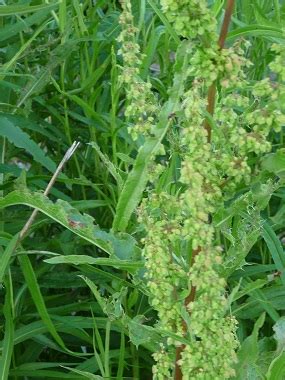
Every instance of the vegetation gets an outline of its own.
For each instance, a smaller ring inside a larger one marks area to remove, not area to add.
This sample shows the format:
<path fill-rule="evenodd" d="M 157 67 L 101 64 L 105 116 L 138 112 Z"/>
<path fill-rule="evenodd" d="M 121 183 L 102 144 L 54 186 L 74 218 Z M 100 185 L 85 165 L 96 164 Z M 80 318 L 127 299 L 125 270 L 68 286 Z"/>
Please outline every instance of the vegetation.
<path fill-rule="evenodd" d="M 0 379 L 26 380 L 33 379 L 149 379 L 164 380 L 285 379 L 285 259 L 284 255 L 285 199 L 285 155 L 284 145 L 285 109 L 285 39 L 284 35 L 285 5 L 284 0 L 183 0 L 61 1 L 57 2 L 2 2 L 0 38 L 0 128 L 1 150 L 0 177 L 0 278 L 2 286 L 0 290 Z"/>

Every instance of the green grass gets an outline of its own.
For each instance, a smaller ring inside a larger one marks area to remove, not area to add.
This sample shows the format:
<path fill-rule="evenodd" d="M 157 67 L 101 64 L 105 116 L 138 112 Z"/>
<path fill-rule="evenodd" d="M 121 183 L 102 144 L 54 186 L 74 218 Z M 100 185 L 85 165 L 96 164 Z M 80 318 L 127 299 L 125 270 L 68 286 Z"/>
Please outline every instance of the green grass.
<path fill-rule="evenodd" d="M 0 137 L 1 144 L 0 181 L 0 278 L 3 285 L 0 290 L 0 380 L 59 379 L 151 379 L 152 355 L 166 335 L 155 324 L 157 316 L 148 301 L 149 291 L 145 282 L 140 239 L 143 235 L 142 226 L 137 222 L 136 208 L 142 198 L 147 196 L 149 183 L 147 173 L 158 145 L 163 141 L 171 153 L 168 157 L 156 157 L 156 163 L 167 158 L 170 163 L 160 180 L 160 189 L 168 189 L 180 164 L 179 145 L 169 115 L 173 112 L 183 90 L 179 78 L 173 83 L 173 64 L 170 53 L 175 51 L 180 40 L 154 0 L 133 1 L 135 21 L 140 30 L 139 41 L 144 57 L 141 77 L 150 80 L 160 104 L 164 104 L 158 123 L 159 132 L 155 139 L 133 141 L 127 132 L 128 122 L 124 117 L 124 91 L 119 80 L 121 57 L 117 56 L 120 6 L 116 1 L 63 0 L 59 2 L 2 2 L 0 9 Z M 213 216 L 220 242 L 225 248 L 225 266 L 223 274 L 227 277 L 231 311 L 239 320 L 238 336 L 241 342 L 236 379 L 272 379 L 281 380 L 285 378 L 284 358 L 285 264 L 284 253 L 285 219 L 284 154 L 284 126 L 282 132 L 269 135 L 276 155 L 265 157 L 263 163 L 252 159 L 252 165 L 262 169 L 253 188 L 242 186 L 225 208 Z M 284 44 L 285 2 L 272 0 L 238 0 L 227 42 L 230 46 L 241 37 L 251 42 L 247 55 L 253 63 L 248 74 L 253 83 L 268 75 L 268 65 L 273 57 L 269 47 L 275 42 Z M 58 164 L 74 140 L 81 142 L 81 146 L 66 165 L 51 192 L 48 201 L 42 194 Z M 28 219 L 34 207 L 40 212 L 28 235 L 15 250 L 17 236 Z M 224 1 L 210 1 L 218 20 L 222 21 Z M 280 177 L 278 185 L 259 186 Z M 75 219 L 84 225 L 82 229 L 69 222 Z M 247 199 L 253 199 L 256 208 L 249 209 Z M 31 165 L 27 172 L 21 170 L 21 165 Z"/>

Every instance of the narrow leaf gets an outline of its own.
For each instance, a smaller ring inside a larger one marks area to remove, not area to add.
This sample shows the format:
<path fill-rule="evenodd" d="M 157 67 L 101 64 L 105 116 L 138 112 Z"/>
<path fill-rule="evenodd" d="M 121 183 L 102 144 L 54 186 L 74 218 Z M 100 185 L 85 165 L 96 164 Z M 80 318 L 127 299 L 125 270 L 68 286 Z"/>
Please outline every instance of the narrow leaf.
<path fill-rule="evenodd" d="M 10 365 L 12 357 L 14 342 L 14 322 L 12 312 L 12 305 L 11 303 L 13 298 L 11 285 L 9 278 L 6 283 L 6 292 L 4 308 L 3 308 L 5 320 L 5 325 L 3 345 L 2 355 L 0 358 L 0 380 L 8 380 L 9 374 Z"/>
<path fill-rule="evenodd" d="M 0 284 L 2 283 L 5 273 L 9 264 L 10 259 L 15 249 L 18 239 L 18 234 L 12 238 L 4 251 L 0 256 Z"/>
<path fill-rule="evenodd" d="M 51 172 L 53 173 L 56 169 L 56 165 L 44 152 L 39 146 L 38 144 L 34 142 L 26 132 L 23 132 L 21 128 L 7 119 L 6 117 L 0 116 L 0 135 L 7 138 L 10 142 L 16 146 L 16 147 L 25 149 L 26 152 L 32 155 L 35 161 L 39 163 Z"/>

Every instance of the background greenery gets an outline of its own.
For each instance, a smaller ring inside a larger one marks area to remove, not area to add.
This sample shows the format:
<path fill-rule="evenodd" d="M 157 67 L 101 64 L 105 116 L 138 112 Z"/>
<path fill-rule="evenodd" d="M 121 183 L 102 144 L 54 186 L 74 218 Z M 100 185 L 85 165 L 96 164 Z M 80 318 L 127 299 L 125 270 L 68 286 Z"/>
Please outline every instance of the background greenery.
<path fill-rule="evenodd" d="M 128 122 L 123 118 L 124 92 L 119 83 L 121 58 L 117 56 L 120 6 L 116 1 L 63 0 L 59 2 L 19 1 L 0 2 L 0 128 L 1 150 L 0 177 L 0 224 L 0 278 L 3 285 L 0 291 L 1 360 L 0 365 L 0 379 L 91 379 L 110 378 L 151 379 L 152 356 L 164 334 L 154 326 L 156 315 L 148 303 L 148 293 L 143 276 L 143 265 L 140 254 L 139 240 L 143 232 L 133 213 L 125 234 L 114 231 L 123 225 L 129 202 L 136 198 L 135 185 L 126 192 L 123 185 L 135 161 L 135 174 L 140 178 L 144 173 L 136 157 L 142 142 L 132 140 L 127 132 Z M 238 336 L 241 342 L 237 379 L 285 379 L 285 322 L 283 318 L 285 307 L 284 241 L 285 237 L 285 189 L 282 182 L 285 171 L 284 130 L 271 136 L 274 152 L 260 161 L 252 160 L 252 165 L 261 170 L 253 188 L 240 188 L 234 200 L 214 217 L 227 256 L 224 274 L 228 276 L 228 292 L 232 302 L 232 312 L 239 320 Z M 268 65 L 273 58 L 270 48 L 273 42 L 284 44 L 285 1 L 272 0 L 238 0 L 227 43 L 243 38 L 251 42 L 247 57 L 253 62 L 248 74 L 254 83 L 268 74 Z M 173 57 L 178 41 L 176 34 L 162 14 L 156 0 L 133 1 L 136 24 L 140 32 L 140 44 L 144 57 L 142 77 L 149 78 L 161 103 L 168 98 L 167 90 L 172 86 Z M 74 139 L 82 143 L 51 191 L 50 202 L 41 195 L 57 165 Z M 41 211 L 22 245 L 14 252 L 17 235 L 31 214 L 31 206 Z M 157 157 L 157 163 L 179 154 L 179 142 L 170 134 L 167 138 L 172 148 L 166 154 Z M 223 15 L 224 0 L 209 1 L 220 23 Z M 180 161 L 175 159 L 164 174 L 163 187 L 172 178 Z M 247 198 L 254 199 L 256 208 L 248 208 Z M 120 196 L 128 202 L 116 208 Z M 269 177 L 273 181 L 264 185 Z M 252 265 L 243 266 L 245 260 Z M 90 215 L 95 219 L 94 227 Z"/>

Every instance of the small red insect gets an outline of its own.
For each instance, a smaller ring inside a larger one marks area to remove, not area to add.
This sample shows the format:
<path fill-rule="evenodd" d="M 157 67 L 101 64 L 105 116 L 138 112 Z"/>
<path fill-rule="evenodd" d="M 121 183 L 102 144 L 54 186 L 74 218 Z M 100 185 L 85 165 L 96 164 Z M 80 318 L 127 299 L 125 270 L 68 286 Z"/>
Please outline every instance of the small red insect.
<path fill-rule="evenodd" d="M 85 226 L 84 224 L 78 221 L 76 221 L 69 219 L 68 222 L 70 227 L 75 228 L 81 228 Z"/>

